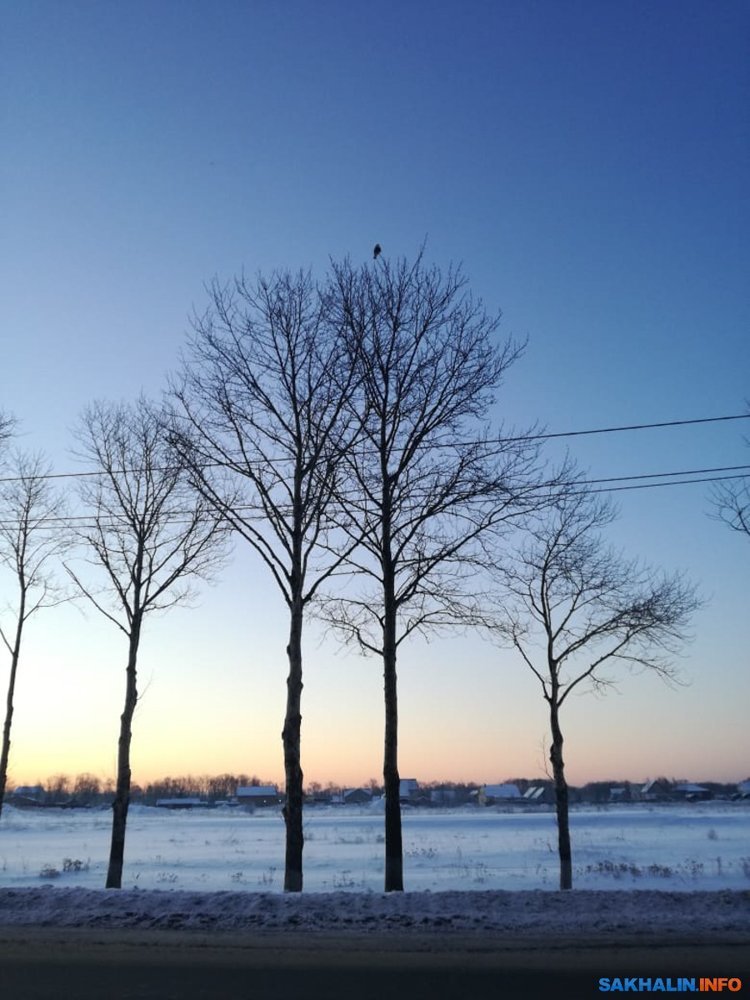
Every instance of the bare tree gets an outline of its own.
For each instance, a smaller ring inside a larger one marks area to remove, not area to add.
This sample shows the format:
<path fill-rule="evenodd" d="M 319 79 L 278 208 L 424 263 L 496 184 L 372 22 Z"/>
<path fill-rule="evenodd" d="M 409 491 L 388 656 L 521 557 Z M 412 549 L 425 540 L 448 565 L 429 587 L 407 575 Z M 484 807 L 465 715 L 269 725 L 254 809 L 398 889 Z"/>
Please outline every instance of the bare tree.
<path fill-rule="evenodd" d="M 713 492 L 713 500 L 717 517 L 733 530 L 743 534 L 750 538 L 750 478 L 731 480 L 716 488 Z"/>
<path fill-rule="evenodd" d="M 98 800 L 101 793 L 101 781 L 97 776 L 87 772 L 77 774 L 73 788 L 73 796 L 76 804 L 85 805 L 89 805 Z"/>
<path fill-rule="evenodd" d="M 4 625 L 0 617 L 0 638 L 10 657 L 10 667 L 0 762 L 0 814 L 4 800 L 10 749 L 15 689 L 25 627 L 30 618 L 42 609 L 53 607 L 67 598 L 54 579 L 54 564 L 71 542 L 64 524 L 64 508 L 62 498 L 49 479 L 49 466 L 42 456 L 18 453 L 13 463 L 14 475 L 0 482 L 0 565 L 13 576 L 15 587 L 15 602 L 8 607 L 11 625 Z"/>
<path fill-rule="evenodd" d="M 72 787 L 70 776 L 58 773 L 49 777 L 45 783 L 44 789 L 46 803 L 50 805 L 58 805 L 68 801 L 70 796 Z"/>
<path fill-rule="evenodd" d="M 79 479 L 79 492 L 90 522 L 76 531 L 91 552 L 88 562 L 98 568 L 104 580 L 103 590 L 84 580 L 68 565 L 68 572 L 88 601 L 126 636 L 128 647 L 125 699 L 120 723 L 110 856 L 106 884 L 107 888 L 121 888 L 126 827 L 131 785 L 130 753 L 133 717 L 138 700 L 137 657 L 146 616 L 188 601 L 193 596 L 192 580 L 210 577 L 223 559 L 224 549 L 220 523 L 208 505 L 190 489 L 184 469 L 164 441 L 163 418 L 142 396 L 133 405 L 98 402 L 85 409 L 76 435 L 81 455 L 93 464 L 96 476 Z"/>
<path fill-rule="evenodd" d="M 729 528 L 750 538 L 750 477 L 746 476 L 728 480 L 719 484 L 715 484 L 711 494 L 711 499 L 715 517 L 725 523 Z M 750 439 L 745 438 L 745 444 L 750 448 Z"/>
<path fill-rule="evenodd" d="M 0 447 L 6 442 L 11 435 L 16 422 L 14 418 L 0 411 Z"/>
<path fill-rule="evenodd" d="M 190 353 L 179 383 L 173 386 L 175 409 L 172 432 L 173 443 L 191 469 L 196 488 L 258 554 L 280 590 L 289 611 L 287 698 L 282 736 L 286 782 L 284 816 L 286 824 L 285 891 L 303 890 L 303 774 L 301 763 L 302 636 L 305 611 L 323 581 L 334 571 L 345 554 L 331 544 L 330 506 L 341 455 L 349 448 L 358 428 L 346 405 L 354 377 L 343 340 L 329 322 L 329 309 L 307 273 L 283 273 L 251 283 L 242 278 L 227 286 L 212 283 L 208 312 L 195 320 Z"/>
<path fill-rule="evenodd" d="M 384 257 L 355 271 L 348 262 L 333 267 L 336 319 L 350 337 L 353 367 L 357 370 L 358 393 L 353 402 L 361 416 L 362 431 L 355 447 L 346 453 L 346 482 L 339 498 L 347 519 L 341 525 L 357 548 L 347 565 L 354 579 L 347 581 L 346 592 L 322 602 L 322 616 L 359 649 L 382 659 L 384 680 L 385 891 L 403 890 L 403 859 L 399 792 L 397 662 L 398 649 L 409 636 L 472 621 L 478 601 L 472 591 L 472 559 L 484 535 L 524 509 L 536 449 L 522 435 L 504 444 L 488 442 L 485 417 L 504 375 L 523 349 L 509 340 L 498 347 L 493 340 L 499 322 L 468 294 L 460 271 L 425 266 L 422 251 L 412 263 L 402 258 L 393 265 Z"/>
<path fill-rule="evenodd" d="M 689 618 L 699 605 L 694 589 L 679 576 L 666 576 L 622 556 L 607 546 L 600 532 L 616 517 L 610 502 L 573 485 L 528 525 L 515 563 L 507 571 L 508 598 L 504 603 L 500 633 L 510 641 L 539 682 L 548 707 L 551 739 L 549 756 L 555 788 L 561 890 L 572 887 L 572 863 L 568 811 L 568 786 L 566 781 L 560 711 L 571 693 L 585 683 L 599 691 L 614 683 L 607 667 L 618 666 L 647 669 L 668 680 L 676 677 L 671 659 L 685 639 Z"/>

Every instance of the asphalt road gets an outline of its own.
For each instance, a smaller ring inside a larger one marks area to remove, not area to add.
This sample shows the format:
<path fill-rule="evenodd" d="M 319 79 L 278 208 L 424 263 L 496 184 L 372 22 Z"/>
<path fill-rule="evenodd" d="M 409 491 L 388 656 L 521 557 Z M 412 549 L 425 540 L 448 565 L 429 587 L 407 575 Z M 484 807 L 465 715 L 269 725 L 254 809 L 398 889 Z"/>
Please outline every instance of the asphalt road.
<path fill-rule="evenodd" d="M 487 935 L 463 936 L 353 936 L 310 934 L 214 935 L 168 932 L 0 928 L 0 999 L 5 1000 L 299 1000 L 485 1000 L 504 1000 L 600 996 L 599 977 L 742 977 L 743 992 L 723 995 L 750 995 L 750 940 L 720 944 L 704 941 L 669 944 L 611 941 L 590 946 L 578 942 L 498 941 Z"/>

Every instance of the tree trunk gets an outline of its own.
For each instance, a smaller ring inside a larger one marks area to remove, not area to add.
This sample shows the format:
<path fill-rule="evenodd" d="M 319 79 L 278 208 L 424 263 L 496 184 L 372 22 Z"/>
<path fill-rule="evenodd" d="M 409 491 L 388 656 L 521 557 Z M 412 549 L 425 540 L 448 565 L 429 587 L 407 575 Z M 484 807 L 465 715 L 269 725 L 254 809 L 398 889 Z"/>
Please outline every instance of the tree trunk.
<path fill-rule="evenodd" d="M 116 787 L 113 805 L 113 818 L 109 864 L 106 881 L 106 888 L 121 888 L 127 815 L 130 801 L 131 774 L 130 765 L 130 748 L 132 736 L 132 721 L 137 702 L 137 655 L 141 623 L 139 619 L 134 617 L 130 630 L 128 663 L 126 673 L 126 687 L 125 704 L 120 723 Z"/>
<path fill-rule="evenodd" d="M 2 748 L 0 752 L 0 815 L 2 814 L 6 785 L 10 746 L 10 740 L 12 721 L 14 709 L 14 694 L 17 670 L 20 654 L 23 625 L 23 618 L 25 611 L 25 602 L 22 597 L 21 609 L 19 615 L 14 644 L 11 659 L 11 667 L 7 695 L 5 720 L 3 729 Z"/>
<path fill-rule="evenodd" d="M 3 747 L 0 753 L 0 816 L 2 815 L 5 798 L 5 787 L 8 781 L 8 760 L 10 756 L 10 731 L 13 720 L 13 699 L 16 688 L 16 675 L 18 671 L 18 662 L 21 657 L 21 640 L 23 636 L 23 625 L 26 618 L 26 589 L 23 578 L 19 577 L 21 588 L 20 602 L 18 608 L 18 617 L 16 621 L 16 635 L 10 659 L 10 676 L 8 680 L 8 695 L 5 706 L 5 722 L 3 726 Z"/>
<path fill-rule="evenodd" d="M 301 767 L 301 698 L 303 686 L 302 677 L 302 651 L 303 607 L 301 596 L 296 594 L 291 607 L 290 634 L 287 649 L 289 664 L 286 711 L 282 735 L 286 784 L 286 795 L 283 813 L 286 826 L 286 843 L 284 892 L 301 892 L 303 887 L 303 773 Z"/>
<path fill-rule="evenodd" d="M 560 890 L 568 890 L 572 889 L 572 862 L 569 821 L 568 787 L 564 772 L 563 747 L 563 737 L 559 722 L 559 708 L 555 691 L 549 700 L 552 743 L 551 742 L 550 757 L 555 787 L 557 824 L 558 828 L 558 850 L 560 862 Z"/>
<path fill-rule="evenodd" d="M 393 572 L 385 572 L 384 577 L 384 606 L 383 645 L 385 721 L 383 776 L 384 780 L 385 808 L 385 892 L 403 891 L 403 862 L 400 796 L 400 778 L 398 768 L 398 721 L 396 623 L 396 615 Z"/>
<path fill-rule="evenodd" d="M 0 815 L 2 815 L 6 785 L 10 745 L 10 739 L 13 711 L 13 702 L 17 664 L 17 657 L 14 655 L 12 663 L 8 688 L 5 720 L 3 729 L 2 748 L 0 755 Z"/>
<path fill-rule="evenodd" d="M 385 892 L 403 891 L 403 863 L 400 795 L 400 779 L 397 760 L 398 724 L 396 659 L 395 649 L 391 655 L 384 654 L 385 729 L 383 774 L 384 778 L 385 810 Z"/>
<path fill-rule="evenodd" d="M 403 891 L 403 861 L 400 795 L 400 778 L 398 768 L 398 733 L 397 660 L 397 623 L 396 578 L 392 549 L 392 501 L 386 456 L 385 429 L 382 429 L 381 441 L 382 509 L 381 564 L 383 591 L 383 620 L 382 633 L 383 647 L 385 728 L 384 737 L 384 760 L 383 769 L 385 804 L 385 892 Z"/>

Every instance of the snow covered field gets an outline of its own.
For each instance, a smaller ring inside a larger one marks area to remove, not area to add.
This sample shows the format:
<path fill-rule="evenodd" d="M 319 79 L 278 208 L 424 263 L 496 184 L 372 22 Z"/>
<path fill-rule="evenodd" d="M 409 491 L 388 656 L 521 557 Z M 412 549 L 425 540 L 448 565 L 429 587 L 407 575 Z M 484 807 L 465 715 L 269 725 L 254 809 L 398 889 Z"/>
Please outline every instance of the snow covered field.
<path fill-rule="evenodd" d="M 661 806 L 593 807 L 574 810 L 571 817 L 575 887 L 581 889 L 750 890 L 750 804 L 738 802 Z M 206 809 L 172 812 L 135 805 L 129 814 L 123 889 L 282 892 L 283 881 L 284 824 L 279 810 Z M 557 887 L 556 829 L 553 812 L 471 810 L 404 810 L 405 888 L 433 892 L 553 889 Z M 111 820 L 109 810 L 19 810 L 6 806 L 0 819 L 0 889 L 52 885 L 62 888 L 102 888 L 105 880 Z M 305 891 L 315 893 L 381 892 L 383 860 L 383 815 L 375 808 L 308 808 L 305 821 Z"/>
<path fill-rule="evenodd" d="M 110 811 L 5 809 L 0 820 L 0 926 L 129 929 L 154 930 L 354 933 L 364 940 L 376 932 L 488 934 L 493 941 L 546 940 L 551 932 L 560 940 L 648 940 L 746 942 L 750 935 L 750 808 L 744 803 L 704 804 L 676 807 L 583 808 L 572 814 L 575 893 L 558 893 L 553 813 L 484 810 L 404 811 L 405 893 L 382 893 L 383 816 L 377 809 L 341 808 L 309 809 L 306 816 L 305 894 L 283 895 L 284 822 L 276 809 L 251 814 L 232 809 L 173 812 L 134 806 L 129 817 L 123 891 L 104 891 L 110 828 Z"/>

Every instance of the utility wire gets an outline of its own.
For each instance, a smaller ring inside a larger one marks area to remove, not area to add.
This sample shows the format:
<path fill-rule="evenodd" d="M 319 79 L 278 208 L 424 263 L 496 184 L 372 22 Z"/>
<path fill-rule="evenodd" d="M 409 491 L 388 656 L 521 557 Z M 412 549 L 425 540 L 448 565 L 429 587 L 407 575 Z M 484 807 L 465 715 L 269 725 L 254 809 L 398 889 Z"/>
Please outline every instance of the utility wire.
<path fill-rule="evenodd" d="M 486 439 L 478 442 L 484 444 L 504 444 L 543 440 L 666 428 L 750 419 L 750 413 L 723 416 L 627 425 L 562 432 L 555 432 Z M 175 466 L 165 466 L 146 469 L 120 469 L 55 473 L 51 473 L 27 478 L 38 480 L 89 478 L 105 475 L 116 475 L 139 474 L 145 471 L 152 473 L 169 472 L 175 471 Z M 452 442 L 448 445 L 437 443 L 428 447 L 468 447 L 479 443 L 475 441 Z M 24 477 L 14 477 L 0 477 L 0 483 L 22 482 Z M 204 463 L 203 468 L 211 468 L 222 467 L 225 463 Z M 267 459 L 268 464 L 283 463 L 285 459 Z"/>
<path fill-rule="evenodd" d="M 652 423 L 617 426 L 576 431 L 543 433 L 541 434 L 497 439 L 497 443 L 508 443 L 526 440 L 538 440 L 633 431 L 712 423 L 745 419 L 750 419 L 750 413 L 730 415 L 716 417 L 681 420 Z M 495 443 L 491 439 L 489 443 Z"/>
<path fill-rule="evenodd" d="M 583 485 L 593 485 L 622 482 L 637 480 L 667 478 L 679 476 L 689 476 L 704 475 L 710 473 L 739 472 L 739 476 L 723 476 L 717 478 L 741 478 L 748 473 L 744 470 L 750 470 L 750 465 L 739 465 L 735 466 L 721 467 L 668 472 L 591 479 L 580 481 L 576 480 L 560 485 L 567 486 L 576 486 L 579 482 Z M 643 485 L 662 485 L 657 483 Z M 699 482 L 708 480 L 695 480 Z M 693 480 L 685 480 L 688 482 Z"/>
<path fill-rule="evenodd" d="M 749 478 L 746 476 L 719 476 L 714 477 L 646 483 L 595 489 L 585 492 L 597 493 L 601 493 L 625 491 L 643 489 L 649 489 L 672 486 L 683 485 L 687 485 L 697 483 L 713 483 L 728 480 L 735 480 L 739 478 Z"/>
<path fill-rule="evenodd" d="M 531 488 L 531 492 L 542 491 L 551 487 L 562 488 L 581 488 L 581 493 L 601 493 L 638 490 L 699 483 L 709 483 L 750 478 L 750 464 L 737 466 L 719 467 L 591 479 L 573 480 L 566 482 L 543 483 Z M 78 531 L 126 527 L 131 523 L 125 515 L 93 523 L 91 514 L 75 515 L 50 515 L 37 519 L 32 527 L 41 526 L 57 529 L 67 526 Z M 165 522 L 172 524 L 188 524 L 189 520 L 178 520 L 189 515 L 189 511 L 174 510 L 165 516 Z M 20 526 L 20 522 L 15 520 L 0 520 L 0 530 L 12 530 Z M 244 504 L 232 507 L 232 511 L 250 512 L 259 510 L 258 505 Z M 264 515 L 260 512 L 254 517 L 239 515 L 242 520 L 265 520 Z M 714 473 L 732 473 L 729 475 L 708 475 Z M 640 480 L 661 480 L 657 482 L 644 482 Z M 673 478 L 688 476 L 692 478 Z"/>

